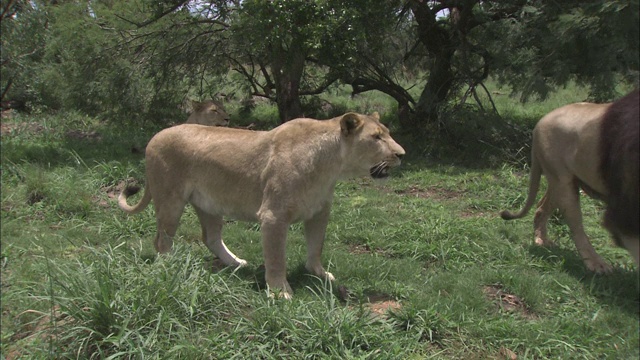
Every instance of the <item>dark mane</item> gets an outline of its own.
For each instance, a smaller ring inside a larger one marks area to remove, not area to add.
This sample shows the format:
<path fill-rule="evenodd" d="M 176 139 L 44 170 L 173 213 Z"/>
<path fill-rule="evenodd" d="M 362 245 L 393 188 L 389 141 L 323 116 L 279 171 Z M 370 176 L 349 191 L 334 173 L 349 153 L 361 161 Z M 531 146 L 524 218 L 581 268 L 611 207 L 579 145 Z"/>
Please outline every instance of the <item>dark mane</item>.
<path fill-rule="evenodd" d="M 603 116 L 600 143 L 602 156 L 600 166 L 600 170 L 609 193 L 604 219 L 604 225 L 612 234 L 617 243 L 621 235 L 638 237 L 640 230 L 639 222 L 640 212 L 640 178 L 639 174 L 640 162 L 640 146 L 639 135 L 640 113 L 640 90 L 635 90 L 612 104 Z"/>

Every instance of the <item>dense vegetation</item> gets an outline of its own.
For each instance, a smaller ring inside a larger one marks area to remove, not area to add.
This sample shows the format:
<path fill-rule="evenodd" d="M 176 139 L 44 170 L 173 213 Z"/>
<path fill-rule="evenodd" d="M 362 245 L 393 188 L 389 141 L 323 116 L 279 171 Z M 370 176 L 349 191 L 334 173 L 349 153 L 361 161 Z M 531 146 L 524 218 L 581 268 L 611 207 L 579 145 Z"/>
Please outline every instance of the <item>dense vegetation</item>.
<path fill-rule="evenodd" d="M 333 91 L 336 85 L 349 85 L 353 95 L 369 91 L 383 92 L 393 100 L 398 120 L 407 131 L 432 130 L 444 123 L 451 108 L 473 98 L 481 112 L 493 109 L 485 84 L 489 75 L 516 91 L 524 101 L 532 97 L 544 98 L 554 89 L 573 82 L 587 86 L 589 99 L 601 101 L 618 97 L 617 84 L 638 84 L 639 14 L 637 1 L 574 1 L 378 0 L 197 1 L 103 0 L 81 1 L 2 1 L 2 97 L 35 108 L 75 110 L 112 122 L 152 120 L 161 124 L 177 114 L 177 106 L 185 97 L 206 98 L 224 92 L 225 100 L 251 102 L 263 97 L 277 104 L 280 122 L 302 115 L 315 116 L 320 107 L 316 95 Z"/>

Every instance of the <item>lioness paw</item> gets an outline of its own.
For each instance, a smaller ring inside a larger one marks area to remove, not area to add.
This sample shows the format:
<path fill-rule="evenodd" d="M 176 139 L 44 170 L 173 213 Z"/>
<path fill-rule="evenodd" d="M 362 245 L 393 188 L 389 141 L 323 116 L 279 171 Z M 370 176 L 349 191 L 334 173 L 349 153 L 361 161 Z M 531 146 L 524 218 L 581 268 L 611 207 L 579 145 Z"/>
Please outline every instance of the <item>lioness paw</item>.
<path fill-rule="evenodd" d="M 594 260 L 590 259 L 585 259 L 584 262 L 587 269 L 597 274 L 607 274 L 612 272 L 613 271 L 613 267 L 605 261 L 602 258 Z"/>
<path fill-rule="evenodd" d="M 237 264 L 235 264 L 235 267 L 239 267 L 237 268 L 243 267 L 248 265 L 248 262 L 246 260 L 242 259 L 238 259 L 236 260 Z"/>
<path fill-rule="evenodd" d="M 544 238 L 540 237 L 536 237 L 534 242 L 535 242 L 536 245 L 544 247 L 554 247 L 555 245 L 555 243 L 551 240 Z"/>
<path fill-rule="evenodd" d="M 268 297 L 273 299 L 277 299 L 292 300 L 292 291 L 289 286 L 290 291 L 279 289 L 281 288 L 274 288 L 267 286 Z"/>
<path fill-rule="evenodd" d="M 307 264 L 306 267 L 307 271 L 323 280 L 335 281 L 335 278 L 332 273 L 325 271 L 325 269 L 320 265 L 313 266 Z"/>
<path fill-rule="evenodd" d="M 335 281 L 335 278 L 333 274 L 329 272 L 325 272 L 324 277 L 327 280 L 331 281 Z"/>

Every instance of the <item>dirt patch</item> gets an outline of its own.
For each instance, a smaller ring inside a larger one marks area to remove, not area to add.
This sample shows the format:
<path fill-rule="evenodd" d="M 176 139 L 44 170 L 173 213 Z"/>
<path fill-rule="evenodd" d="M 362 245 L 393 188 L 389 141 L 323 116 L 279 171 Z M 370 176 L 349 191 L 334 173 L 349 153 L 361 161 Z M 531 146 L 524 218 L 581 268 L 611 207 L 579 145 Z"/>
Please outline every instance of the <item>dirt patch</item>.
<path fill-rule="evenodd" d="M 45 131 L 44 126 L 38 123 L 33 122 L 17 123 L 6 123 L 2 122 L 4 123 L 0 123 L 0 136 L 6 136 L 11 135 L 15 133 L 22 132 L 26 132 L 30 134 L 39 134 Z"/>
<path fill-rule="evenodd" d="M 367 306 L 374 315 L 379 316 L 386 316 L 390 312 L 394 312 L 399 311 L 402 307 L 399 301 L 396 300 L 390 296 L 385 294 L 378 294 L 380 295 L 369 296 Z"/>
<path fill-rule="evenodd" d="M 471 209 L 472 208 L 468 208 L 468 209 L 463 210 L 459 213 L 462 218 L 475 218 L 482 217 L 490 215 L 496 215 L 484 211 Z"/>
<path fill-rule="evenodd" d="M 65 133 L 66 137 L 73 140 L 95 141 L 99 141 L 102 140 L 102 135 L 99 133 L 95 131 L 72 130 L 71 130 L 70 130 Z"/>
<path fill-rule="evenodd" d="M 402 304 L 394 297 L 390 295 L 381 293 L 373 293 L 371 294 L 365 294 L 362 300 L 365 304 L 363 305 L 370 310 L 371 314 L 374 318 L 381 317 L 386 317 L 389 313 L 398 311 L 402 308 Z M 353 297 L 347 288 L 343 286 L 338 286 L 338 296 L 342 302 L 346 302 L 347 299 L 352 299 Z"/>
<path fill-rule="evenodd" d="M 13 116 L 13 109 L 2 109 L 1 111 L 0 118 L 3 119 L 11 119 Z"/>
<path fill-rule="evenodd" d="M 488 299 L 495 303 L 499 310 L 504 312 L 518 314 L 529 319 L 533 319 L 536 317 L 529 309 L 521 298 L 513 294 L 508 293 L 501 284 L 491 284 L 483 287 L 483 292 Z"/>
<path fill-rule="evenodd" d="M 402 307 L 400 303 L 396 301 L 392 300 L 387 300 L 379 302 L 369 304 L 369 308 L 373 313 L 381 316 L 386 314 L 391 311 L 399 311 Z"/>
<path fill-rule="evenodd" d="M 387 316 L 390 312 L 394 312 L 399 311 L 402 307 L 401 303 L 392 296 L 387 294 L 381 293 L 373 293 L 371 294 L 365 294 L 366 306 L 371 312 L 374 317 L 383 317 Z"/>
<path fill-rule="evenodd" d="M 12 344 L 19 341 L 48 341 L 56 341 L 60 333 L 60 329 L 74 321 L 74 318 L 60 311 L 60 308 L 57 304 L 50 313 L 44 313 L 34 310 L 28 310 L 17 316 L 24 315 L 30 313 L 40 314 L 41 316 L 35 321 L 25 325 L 23 329 L 12 336 L 10 340 Z M 13 345 L 9 345 L 7 349 L 5 360 L 9 360 L 22 358 L 21 347 Z M 82 310 L 88 311 L 88 308 Z"/>
<path fill-rule="evenodd" d="M 375 249 L 370 246 L 371 245 L 365 244 L 355 244 L 357 245 L 352 245 L 348 248 L 351 254 L 372 254 L 383 255 L 383 256 L 387 255 L 385 251 L 380 249 Z"/>
<path fill-rule="evenodd" d="M 438 186 L 434 186 L 426 188 L 422 188 L 416 185 L 411 185 L 404 189 L 400 189 L 394 190 L 394 193 L 401 195 L 420 198 L 428 198 L 440 200 L 448 200 L 460 198 L 464 195 L 464 191 L 457 191 L 443 188 Z"/>
<path fill-rule="evenodd" d="M 498 359 L 503 360 L 517 360 L 517 354 L 513 351 L 507 348 L 503 347 L 501 347 L 498 354 Z"/>

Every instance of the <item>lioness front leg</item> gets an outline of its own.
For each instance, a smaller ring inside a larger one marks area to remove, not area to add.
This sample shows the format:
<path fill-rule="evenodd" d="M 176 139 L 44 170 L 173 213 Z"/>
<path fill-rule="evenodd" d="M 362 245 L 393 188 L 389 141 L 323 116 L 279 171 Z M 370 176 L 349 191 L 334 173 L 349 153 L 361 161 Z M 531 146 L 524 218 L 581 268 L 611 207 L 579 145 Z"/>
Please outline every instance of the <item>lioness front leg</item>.
<path fill-rule="evenodd" d="M 261 222 L 261 227 L 263 254 L 265 263 L 265 279 L 270 292 L 274 293 L 280 290 L 279 296 L 286 299 L 291 299 L 293 292 L 286 278 L 286 241 L 289 224 L 275 220 L 272 216 L 267 216 L 267 219 Z"/>
<path fill-rule="evenodd" d="M 335 279 L 333 275 L 325 270 L 321 262 L 321 257 L 325 238 L 326 228 L 328 223 L 331 203 L 329 203 L 320 212 L 304 222 L 304 230 L 307 247 L 307 252 L 306 269 L 314 275 L 326 280 L 334 281 Z"/>
<path fill-rule="evenodd" d="M 227 248 L 222 239 L 223 216 L 217 215 L 212 215 L 195 206 L 194 208 L 201 224 L 202 232 L 202 239 L 207 248 L 227 266 L 236 267 L 245 266 L 247 262 L 237 256 Z"/>

